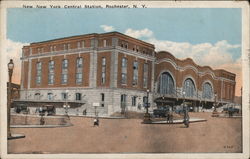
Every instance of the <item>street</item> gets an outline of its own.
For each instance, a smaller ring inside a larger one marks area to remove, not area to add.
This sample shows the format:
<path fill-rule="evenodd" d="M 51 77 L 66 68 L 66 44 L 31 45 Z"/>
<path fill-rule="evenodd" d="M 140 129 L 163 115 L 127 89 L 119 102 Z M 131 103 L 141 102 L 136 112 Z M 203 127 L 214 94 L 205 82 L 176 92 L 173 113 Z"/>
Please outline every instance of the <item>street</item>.
<path fill-rule="evenodd" d="M 10 140 L 8 147 L 10 153 L 100 153 L 139 152 L 179 152 L 242 152 L 241 118 L 219 118 L 211 117 L 211 113 L 201 112 L 199 113 L 190 113 L 190 117 L 198 117 L 208 120 L 205 122 L 198 122 L 190 124 L 189 128 L 185 128 L 183 124 L 141 124 L 142 120 L 140 119 L 104 119 L 100 118 L 100 126 L 93 127 L 93 118 L 77 117 L 70 117 L 71 122 L 74 126 L 69 127 L 45 128 L 11 128 L 12 133 L 22 133 L 26 135 L 24 139 Z"/>

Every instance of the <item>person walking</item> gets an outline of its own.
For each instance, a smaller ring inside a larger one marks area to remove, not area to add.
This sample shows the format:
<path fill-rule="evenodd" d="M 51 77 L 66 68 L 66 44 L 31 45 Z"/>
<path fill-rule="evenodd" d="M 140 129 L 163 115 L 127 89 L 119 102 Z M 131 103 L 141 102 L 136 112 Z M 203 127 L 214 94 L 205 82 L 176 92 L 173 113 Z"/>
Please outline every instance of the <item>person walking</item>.
<path fill-rule="evenodd" d="M 185 126 L 186 126 L 187 129 L 189 126 L 189 119 L 188 108 L 184 103 L 184 121 L 183 121 Z"/>
<path fill-rule="evenodd" d="M 97 126 L 99 126 L 99 120 L 97 116 L 94 120 L 94 127 Z"/>

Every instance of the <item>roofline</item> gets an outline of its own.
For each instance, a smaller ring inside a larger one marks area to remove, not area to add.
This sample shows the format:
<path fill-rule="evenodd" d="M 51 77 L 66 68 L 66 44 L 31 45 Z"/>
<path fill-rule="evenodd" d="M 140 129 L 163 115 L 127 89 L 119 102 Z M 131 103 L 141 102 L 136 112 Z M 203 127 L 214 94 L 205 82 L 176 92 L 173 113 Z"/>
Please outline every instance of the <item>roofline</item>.
<path fill-rule="evenodd" d="M 59 38 L 48 40 L 37 42 L 30 43 L 30 45 L 39 44 L 40 44 L 48 42 L 52 42 L 54 41 L 66 39 L 73 38 L 88 36 L 95 36 L 109 34 L 119 34 L 119 35 L 134 39 L 135 40 L 139 41 L 145 44 L 152 46 L 154 48 L 156 47 L 152 44 L 139 39 L 137 39 L 135 38 L 124 34 L 116 31 L 111 31 L 113 32 L 99 33 L 93 33 L 87 34 L 77 35 L 66 37 Z"/>
<path fill-rule="evenodd" d="M 214 69 L 210 66 L 206 65 L 203 65 L 203 66 L 196 63 L 192 58 L 188 57 L 184 59 L 180 59 L 176 57 L 171 53 L 167 51 L 159 51 L 155 52 L 158 54 L 161 53 L 165 53 L 169 54 L 175 58 L 175 60 L 178 60 L 182 62 L 189 59 L 197 66 L 195 67 L 201 67 L 202 68 L 207 67 L 213 71 L 214 72 L 219 71 L 223 71 L 230 74 L 234 76 L 236 76 L 236 74 L 228 71 L 224 69 Z"/>

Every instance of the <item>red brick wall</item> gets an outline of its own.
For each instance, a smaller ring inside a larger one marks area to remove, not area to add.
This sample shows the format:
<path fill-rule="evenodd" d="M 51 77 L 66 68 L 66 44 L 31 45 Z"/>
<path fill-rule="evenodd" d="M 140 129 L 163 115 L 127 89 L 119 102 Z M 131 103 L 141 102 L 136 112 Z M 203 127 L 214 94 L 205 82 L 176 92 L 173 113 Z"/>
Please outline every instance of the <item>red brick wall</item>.
<path fill-rule="evenodd" d="M 76 84 L 76 75 L 75 77 L 76 71 L 76 59 L 78 58 L 79 54 L 77 54 L 65 55 L 65 59 L 68 59 L 68 80 L 67 84 L 61 84 L 62 63 L 64 57 L 63 55 L 43 58 L 40 58 L 40 62 L 42 63 L 42 80 L 40 85 L 36 85 L 36 64 L 38 61 L 38 59 L 33 59 L 32 62 L 31 81 L 31 88 L 35 88 L 60 87 L 73 87 L 77 86 L 88 87 L 89 85 L 89 74 L 90 64 L 89 59 L 90 61 L 90 56 L 88 53 L 84 53 L 79 55 L 83 58 L 83 83 L 81 84 Z M 48 65 L 50 60 L 52 60 L 55 62 L 54 67 L 54 84 L 48 84 Z M 27 75 L 24 76 L 28 77 Z"/>
<path fill-rule="evenodd" d="M 23 88 L 27 88 L 28 86 L 28 77 L 29 63 L 28 61 L 23 61 L 24 64 L 22 68 L 21 74 L 23 82 Z"/>
<path fill-rule="evenodd" d="M 183 71 L 178 71 L 168 62 L 161 62 L 161 63 L 155 65 L 155 81 L 157 81 L 160 74 L 163 70 L 167 70 L 171 72 L 173 76 L 177 83 L 177 87 L 182 87 L 185 77 L 191 76 L 194 80 L 195 84 L 199 91 L 202 91 L 202 84 L 207 80 L 211 82 L 213 86 L 214 92 L 218 93 L 217 94 L 218 99 L 222 98 L 223 99 L 227 100 L 231 100 L 234 98 L 235 88 L 234 84 L 231 82 L 226 82 L 224 81 L 225 86 L 225 90 L 221 90 L 222 86 L 222 82 L 214 79 L 213 78 L 210 74 L 206 74 L 201 76 L 198 76 L 196 72 L 192 69 L 188 68 Z M 224 70 L 212 70 L 210 67 L 206 66 L 201 67 L 194 63 L 192 59 L 188 58 L 184 60 L 180 60 L 173 57 L 170 53 L 166 52 L 160 52 L 156 54 L 156 56 L 157 60 L 161 60 L 165 58 L 170 59 L 174 62 L 179 66 L 184 67 L 188 65 L 190 65 L 194 67 L 200 72 L 205 72 L 209 71 L 214 72 L 214 74 L 218 77 L 222 77 L 227 78 L 233 80 L 235 79 L 235 74 L 228 72 Z"/>
<path fill-rule="evenodd" d="M 135 59 L 137 58 L 134 56 L 126 55 L 122 53 L 119 53 L 118 56 L 118 68 L 117 87 L 120 88 L 126 88 L 133 89 L 144 90 L 144 91 L 148 89 L 151 90 L 151 86 L 152 70 L 152 63 L 151 61 L 147 61 L 148 65 L 149 72 L 148 75 L 148 88 L 143 88 L 143 71 L 144 63 L 146 63 L 146 60 L 139 58 Z M 122 58 L 125 57 L 127 58 L 127 84 L 125 85 L 121 84 L 121 80 L 122 66 L 121 68 L 122 62 Z M 138 63 L 138 84 L 133 86 L 132 80 L 133 82 L 133 62 L 136 60 Z"/>

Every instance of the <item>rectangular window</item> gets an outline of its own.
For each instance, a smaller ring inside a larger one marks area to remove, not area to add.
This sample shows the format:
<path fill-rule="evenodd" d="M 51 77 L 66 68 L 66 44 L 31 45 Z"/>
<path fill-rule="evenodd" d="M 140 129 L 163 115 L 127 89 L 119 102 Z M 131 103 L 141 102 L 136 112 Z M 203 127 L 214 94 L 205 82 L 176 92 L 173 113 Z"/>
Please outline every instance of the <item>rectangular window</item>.
<path fill-rule="evenodd" d="M 120 104 L 121 108 L 121 113 L 124 114 L 126 110 L 126 96 L 127 98 L 126 94 L 122 94 L 121 97 L 121 104 L 120 102 L 121 106 Z"/>
<path fill-rule="evenodd" d="M 82 68 L 83 63 L 83 59 L 81 58 L 77 58 L 77 65 L 76 63 L 77 67 L 78 68 Z"/>
<path fill-rule="evenodd" d="M 53 51 L 56 51 L 56 46 L 53 46 Z"/>
<path fill-rule="evenodd" d="M 81 84 L 82 82 L 82 73 L 76 73 L 76 82 L 77 84 Z"/>
<path fill-rule="evenodd" d="M 53 52 L 53 46 L 50 46 L 50 52 Z"/>
<path fill-rule="evenodd" d="M 68 98 L 68 93 L 61 93 L 62 100 L 67 100 Z"/>
<path fill-rule="evenodd" d="M 139 52 L 139 46 L 136 47 L 136 52 Z"/>
<path fill-rule="evenodd" d="M 122 84 L 126 84 L 127 82 L 127 59 L 126 58 L 122 58 L 122 72 L 121 77 L 122 75 L 122 81 L 121 79 Z"/>
<path fill-rule="evenodd" d="M 127 74 L 123 73 L 122 74 L 122 82 L 121 80 L 122 84 L 126 84 L 127 80 Z"/>
<path fill-rule="evenodd" d="M 102 84 L 105 84 L 106 78 L 106 59 L 104 56 L 102 59 L 102 68 L 101 81 Z"/>
<path fill-rule="evenodd" d="M 32 53 L 32 48 L 30 48 L 30 51 L 29 49 L 30 52 L 30 56 Z"/>
<path fill-rule="evenodd" d="M 136 96 L 132 96 L 132 106 L 136 106 L 136 101 L 137 97 Z"/>
<path fill-rule="evenodd" d="M 104 107 L 105 95 L 104 93 L 101 93 L 101 106 Z"/>
<path fill-rule="evenodd" d="M 34 95 L 35 100 L 40 100 L 41 95 L 39 94 L 41 93 L 35 93 L 35 97 Z"/>
<path fill-rule="evenodd" d="M 125 48 L 128 49 L 128 44 L 129 43 L 125 42 Z"/>
<path fill-rule="evenodd" d="M 107 41 L 105 40 L 103 40 L 103 47 L 106 47 L 107 45 Z"/>
<path fill-rule="evenodd" d="M 62 69 L 61 82 L 62 84 L 66 84 L 68 80 L 68 60 L 66 59 L 65 58 L 62 62 Z"/>
<path fill-rule="evenodd" d="M 36 78 L 36 84 L 41 84 L 42 68 L 42 63 L 41 62 L 37 62 L 36 67 L 37 71 Z"/>
<path fill-rule="evenodd" d="M 61 82 L 62 84 L 66 84 L 68 79 L 68 75 L 66 74 L 62 74 Z"/>
<path fill-rule="evenodd" d="M 81 84 L 82 82 L 82 77 L 83 73 L 82 75 L 83 67 L 83 60 L 80 56 L 78 59 L 77 57 L 76 64 L 76 82 L 77 84 Z"/>
<path fill-rule="evenodd" d="M 79 42 L 77 42 L 77 47 L 78 49 L 81 48 L 81 43 Z"/>
<path fill-rule="evenodd" d="M 54 84 L 54 61 L 49 61 L 48 74 L 48 84 Z"/>
<path fill-rule="evenodd" d="M 85 48 L 85 41 L 82 41 L 82 46 L 80 47 Z"/>
<path fill-rule="evenodd" d="M 51 72 L 48 76 L 48 84 L 54 84 L 54 74 L 51 74 Z"/>
<path fill-rule="evenodd" d="M 146 88 L 147 88 L 148 84 L 148 65 L 149 64 L 145 63 L 143 69 L 143 87 Z"/>
<path fill-rule="evenodd" d="M 68 44 L 63 44 L 64 50 L 68 50 L 67 45 Z"/>
<path fill-rule="evenodd" d="M 80 101 L 82 96 L 81 93 L 77 93 L 75 94 L 76 100 Z"/>
<path fill-rule="evenodd" d="M 122 67 L 125 68 L 127 67 L 127 60 L 124 56 L 122 59 Z"/>
<path fill-rule="evenodd" d="M 135 85 L 137 85 L 138 81 L 138 63 L 139 62 L 135 61 L 133 63 L 133 80 L 132 84 Z"/>
<path fill-rule="evenodd" d="M 48 100 L 53 100 L 53 93 L 48 93 L 47 96 Z"/>
<path fill-rule="evenodd" d="M 54 70 L 54 61 L 49 61 L 49 72 L 53 72 Z"/>
<path fill-rule="evenodd" d="M 68 67 L 68 60 L 66 59 L 64 59 L 62 63 L 62 69 L 67 69 Z"/>

